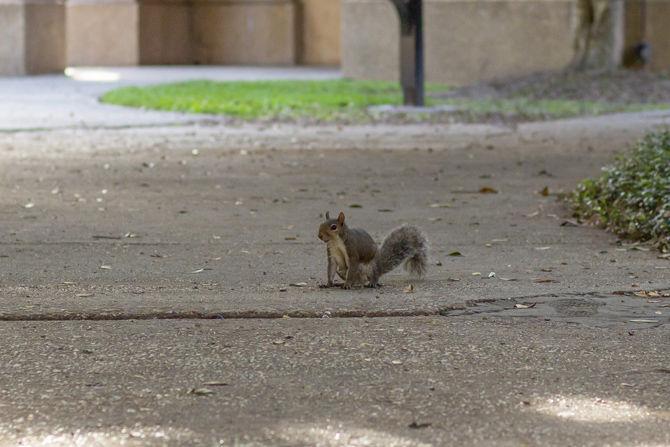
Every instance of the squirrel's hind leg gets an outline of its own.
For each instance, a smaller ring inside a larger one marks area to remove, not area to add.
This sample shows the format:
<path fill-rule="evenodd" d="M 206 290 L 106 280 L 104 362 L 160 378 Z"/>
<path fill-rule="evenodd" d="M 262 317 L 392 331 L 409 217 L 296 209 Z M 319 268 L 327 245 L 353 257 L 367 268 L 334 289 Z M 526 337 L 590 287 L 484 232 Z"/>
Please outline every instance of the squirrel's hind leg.
<path fill-rule="evenodd" d="M 364 264 L 355 261 L 350 259 L 350 264 L 346 272 L 346 278 L 345 282 L 342 287 L 345 289 L 349 289 L 356 285 L 364 286 L 367 276 L 364 270 Z"/>
<path fill-rule="evenodd" d="M 374 263 L 367 263 L 362 266 L 361 273 L 361 280 L 365 287 L 370 288 L 376 288 L 380 286 L 379 280 L 379 276 L 375 275 L 374 268 Z"/>

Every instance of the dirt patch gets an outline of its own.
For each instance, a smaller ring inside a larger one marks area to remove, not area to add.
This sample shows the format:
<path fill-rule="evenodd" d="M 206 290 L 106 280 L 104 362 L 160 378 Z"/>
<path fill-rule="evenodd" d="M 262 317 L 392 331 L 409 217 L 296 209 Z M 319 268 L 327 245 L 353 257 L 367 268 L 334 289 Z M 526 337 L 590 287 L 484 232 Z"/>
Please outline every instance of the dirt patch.
<path fill-rule="evenodd" d="M 537 100 L 546 99 L 555 99 L 589 101 L 625 104 L 630 103 L 640 103 L 649 104 L 670 103 L 670 74 L 664 74 L 630 70 L 606 71 L 542 73 L 524 77 L 499 80 L 492 82 L 478 84 L 457 89 L 438 96 L 444 98 L 479 99 L 511 99 L 521 97 Z"/>

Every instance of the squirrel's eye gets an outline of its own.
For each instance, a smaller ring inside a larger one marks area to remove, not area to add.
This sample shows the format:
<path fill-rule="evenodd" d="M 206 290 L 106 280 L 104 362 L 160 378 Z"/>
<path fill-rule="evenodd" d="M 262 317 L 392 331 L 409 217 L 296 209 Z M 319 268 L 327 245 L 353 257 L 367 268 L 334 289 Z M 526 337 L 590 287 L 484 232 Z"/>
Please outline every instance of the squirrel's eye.
<path fill-rule="evenodd" d="M 330 227 L 331 230 L 335 230 L 337 229 L 337 225 L 336 224 L 332 224 Z"/>

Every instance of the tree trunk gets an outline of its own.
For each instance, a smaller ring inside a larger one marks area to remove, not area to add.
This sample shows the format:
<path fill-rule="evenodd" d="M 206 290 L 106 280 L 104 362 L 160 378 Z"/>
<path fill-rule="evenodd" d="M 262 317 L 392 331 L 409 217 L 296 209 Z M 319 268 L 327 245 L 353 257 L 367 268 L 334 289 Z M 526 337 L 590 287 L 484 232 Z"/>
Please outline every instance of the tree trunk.
<path fill-rule="evenodd" d="M 621 66 L 623 53 L 623 34 L 624 0 L 577 0 L 577 25 L 575 31 L 574 46 L 575 54 L 571 66 L 576 70 L 611 69 Z"/>

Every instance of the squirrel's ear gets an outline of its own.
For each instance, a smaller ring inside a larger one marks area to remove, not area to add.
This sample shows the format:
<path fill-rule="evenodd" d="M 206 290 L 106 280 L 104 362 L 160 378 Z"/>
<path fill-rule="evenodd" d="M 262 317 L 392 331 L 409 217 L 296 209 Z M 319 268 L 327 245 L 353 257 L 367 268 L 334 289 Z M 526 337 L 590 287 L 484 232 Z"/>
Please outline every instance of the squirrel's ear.
<path fill-rule="evenodd" d="M 338 222 L 341 226 L 343 224 L 345 220 L 345 216 L 343 212 L 340 212 L 338 216 Z"/>
<path fill-rule="evenodd" d="M 327 211 L 326 210 L 325 215 L 326 220 L 330 220 L 330 218 L 329 211 Z"/>

